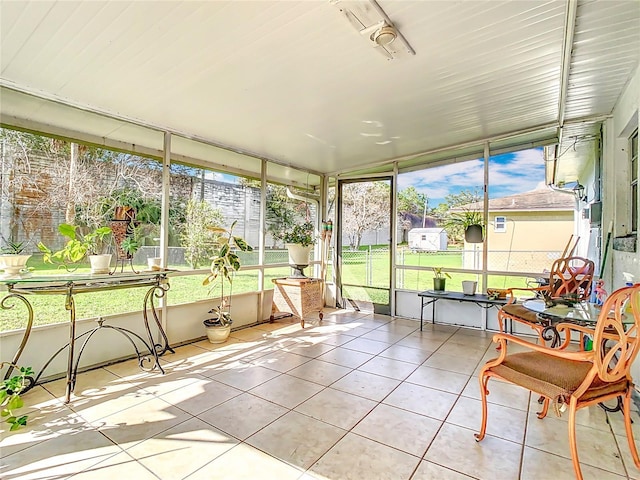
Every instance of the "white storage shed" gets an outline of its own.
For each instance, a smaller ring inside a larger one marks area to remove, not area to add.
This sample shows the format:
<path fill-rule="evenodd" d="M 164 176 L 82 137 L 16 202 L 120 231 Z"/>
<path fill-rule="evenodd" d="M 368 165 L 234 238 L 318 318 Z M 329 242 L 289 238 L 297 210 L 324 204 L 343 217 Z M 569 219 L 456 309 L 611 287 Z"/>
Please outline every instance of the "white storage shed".
<path fill-rule="evenodd" d="M 408 231 L 408 242 L 409 248 L 413 251 L 442 251 L 447 249 L 448 240 L 446 230 L 443 228 L 414 228 Z"/>

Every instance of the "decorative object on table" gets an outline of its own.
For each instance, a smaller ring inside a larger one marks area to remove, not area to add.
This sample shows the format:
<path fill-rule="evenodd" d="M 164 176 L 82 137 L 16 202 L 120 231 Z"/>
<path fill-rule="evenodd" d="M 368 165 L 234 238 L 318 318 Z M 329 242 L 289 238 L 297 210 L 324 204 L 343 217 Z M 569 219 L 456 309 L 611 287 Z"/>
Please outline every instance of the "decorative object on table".
<path fill-rule="evenodd" d="M 470 281 L 464 280 L 466 281 L 462 281 L 462 285 L 463 293 L 466 295 L 475 295 L 477 285 L 477 281 Z"/>
<path fill-rule="evenodd" d="M 443 271 L 441 267 L 432 267 L 434 274 L 433 282 L 434 286 L 434 291 L 444 291 L 446 286 L 446 278 L 452 278 L 448 273 Z"/>
<path fill-rule="evenodd" d="M 26 264 L 32 254 L 24 254 L 24 249 L 25 247 L 24 242 L 19 242 L 7 241 L 2 249 L 0 249 L 0 270 L 4 270 L 4 276 L 14 276 L 19 275 L 27 270 Z"/>
<path fill-rule="evenodd" d="M 238 236 L 233 236 L 233 229 L 238 221 L 234 221 L 228 230 L 222 227 L 209 227 L 209 229 L 217 235 L 215 242 L 216 252 L 211 261 L 210 274 L 203 280 L 202 284 L 210 287 L 210 291 L 220 284 L 220 303 L 208 312 L 216 317 L 205 319 L 203 323 L 206 329 L 210 343 L 222 343 L 229 337 L 232 321 L 230 310 L 231 306 L 230 299 L 232 293 L 233 275 L 241 266 L 240 258 L 235 252 L 239 250 L 245 252 L 254 250 L 245 240 Z M 229 296 L 225 297 L 225 283 L 229 284 Z"/>
<path fill-rule="evenodd" d="M 292 275 L 288 278 L 307 278 L 303 271 L 309 264 L 309 256 L 315 242 L 314 231 L 314 226 L 309 220 L 303 223 L 294 225 L 290 230 L 283 231 L 273 236 L 285 243 L 289 256 L 289 264 L 293 270 Z"/>
<path fill-rule="evenodd" d="M 24 402 L 20 395 L 30 388 L 33 383 L 33 370 L 29 367 L 20 367 L 10 362 L 0 362 L 0 368 L 9 367 L 5 378 L 0 385 L 0 416 L 6 417 L 5 422 L 11 425 L 9 431 L 14 431 L 23 426 L 27 426 L 28 415 L 16 416 L 14 411 L 24 407 Z M 17 369 L 20 374 L 9 377 L 10 374 L 13 369 Z"/>
<path fill-rule="evenodd" d="M 592 351 L 574 351 L 565 348 L 571 343 L 566 341 L 559 349 L 534 344 L 514 336 L 502 333 L 494 336 L 494 341 L 500 344 L 500 356 L 486 362 L 479 374 L 482 414 L 480 432 L 474 436 L 478 442 L 485 438 L 488 407 L 487 398 L 491 391 L 487 386 L 492 377 L 518 386 L 542 396 L 543 400 L 542 410 L 537 415 L 539 419 L 545 418 L 551 403 L 557 416 L 568 409 L 569 446 L 576 479 L 583 479 L 580 465 L 576 432 L 576 414 L 579 409 L 621 397 L 625 430 L 632 459 L 636 467 L 640 469 L 640 459 L 633 436 L 632 421 L 633 412 L 631 398 L 635 390 L 631 373 L 631 369 L 640 347 L 638 332 L 640 328 L 640 284 L 632 287 L 625 287 L 617 290 L 608 297 L 593 328 L 567 323 L 559 325 L 566 331 L 565 338 L 569 338 L 572 331 L 593 336 Z M 633 324 L 623 315 L 622 306 L 631 302 Z M 518 353 L 507 352 L 516 343 Z M 559 427 L 564 422 L 557 422 Z"/>
<path fill-rule="evenodd" d="M 69 239 L 63 248 L 54 252 L 41 242 L 38 245 L 39 250 L 44 253 L 43 260 L 47 263 L 57 264 L 69 270 L 69 264 L 76 264 L 82 261 L 85 257 L 89 258 L 92 273 L 109 273 L 110 269 L 109 267 L 112 255 L 108 254 L 102 252 L 108 242 L 107 240 L 112 231 L 110 227 L 103 226 L 90 231 L 86 234 L 82 234 L 78 226 L 63 223 L 58 226 L 58 232 Z"/>
<path fill-rule="evenodd" d="M 134 273 L 138 273 L 133 266 L 133 258 L 135 254 L 141 246 L 140 231 L 140 222 L 136 221 L 136 209 L 129 206 L 119 206 L 115 208 L 114 219 L 109 223 L 111 228 L 115 245 L 116 257 L 116 262 L 113 271 L 114 274 L 120 265 L 120 272 L 123 272 L 125 263 L 128 263 L 131 269 Z"/>
<path fill-rule="evenodd" d="M 510 290 L 508 289 L 487 288 L 487 296 L 491 299 L 506 299 L 507 296 Z"/>
<path fill-rule="evenodd" d="M 604 287 L 604 279 L 598 279 L 595 283 L 594 294 L 595 292 L 595 301 L 596 305 L 603 305 L 606 299 L 608 294 Z"/>
<path fill-rule="evenodd" d="M 148 269 L 151 271 L 155 270 L 159 270 L 162 268 L 161 265 L 161 257 L 148 257 L 147 260 Z"/>

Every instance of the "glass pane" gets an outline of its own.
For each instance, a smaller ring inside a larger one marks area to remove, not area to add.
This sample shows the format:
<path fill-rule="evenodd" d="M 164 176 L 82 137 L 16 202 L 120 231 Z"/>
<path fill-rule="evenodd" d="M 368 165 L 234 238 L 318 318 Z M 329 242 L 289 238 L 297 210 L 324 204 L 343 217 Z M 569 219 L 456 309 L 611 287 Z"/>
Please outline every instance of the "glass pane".
<path fill-rule="evenodd" d="M 484 162 L 480 159 L 466 161 L 399 174 L 398 179 L 398 202 L 399 248 L 405 252 L 407 262 L 419 262 L 431 267 L 451 267 L 478 270 L 482 270 L 482 243 L 470 243 L 471 238 L 465 236 L 466 226 L 475 223 L 483 224 L 482 216 L 484 208 L 483 196 Z M 442 255 L 448 251 L 452 256 Z"/>
<path fill-rule="evenodd" d="M 487 235 L 488 257 L 488 270 L 496 270 L 510 272 L 542 272 L 550 267 L 554 260 L 559 258 L 574 232 L 575 196 L 564 193 L 554 192 L 545 186 L 545 168 L 542 148 L 536 148 L 517 152 L 493 156 L 489 159 L 489 213 Z M 500 229 L 493 228 L 498 218 L 504 227 Z"/>
<path fill-rule="evenodd" d="M 242 266 L 258 265 L 259 255 L 255 250 L 259 245 L 260 219 L 260 185 L 259 181 L 206 169 L 193 167 L 173 162 L 171 167 L 170 224 L 170 244 L 172 248 L 168 264 L 173 267 L 183 269 L 187 268 L 196 269 L 209 267 L 209 262 L 216 249 L 215 239 L 219 235 L 211 231 L 209 227 L 222 227 L 228 230 L 234 224 L 233 235 L 240 237 L 254 248 L 254 252 L 238 252 Z"/>
<path fill-rule="evenodd" d="M 190 303 L 211 298 L 217 298 L 222 294 L 221 290 L 221 286 L 219 282 L 212 287 L 201 285 L 207 274 L 193 274 L 195 275 L 172 276 L 170 279 L 170 288 L 167 294 L 167 305 L 174 305 L 186 303 Z M 241 270 L 234 274 L 231 289 L 228 282 L 225 282 L 224 291 L 225 296 L 249 292 L 257 291 L 258 277 L 258 270 Z"/>
<path fill-rule="evenodd" d="M 376 180 L 344 183 L 341 184 L 341 225 L 342 243 L 341 264 L 342 296 L 348 299 L 384 305 L 389 305 L 390 271 L 390 201 L 391 185 L 389 180 Z"/>

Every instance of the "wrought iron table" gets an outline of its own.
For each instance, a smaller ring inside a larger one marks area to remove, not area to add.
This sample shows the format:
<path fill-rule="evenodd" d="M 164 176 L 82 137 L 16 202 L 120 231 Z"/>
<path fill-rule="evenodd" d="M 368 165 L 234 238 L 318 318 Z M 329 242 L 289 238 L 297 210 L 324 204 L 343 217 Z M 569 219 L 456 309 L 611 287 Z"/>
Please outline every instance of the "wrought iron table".
<path fill-rule="evenodd" d="M 28 312 L 27 324 L 20 344 L 11 363 L 16 366 L 31 334 L 34 317 L 33 308 L 26 297 L 32 295 L 65 295 L 65 308 L 69 313 L 69 342 L 58 350 L 45 364 L 35 378 L 31 380 L 29 388 L 33 387 L 53 360 L 64 350 L 68 348 L 66 376 L 65 403 L 69 403 L 74 388 L 81 356 L 92 336 L 101 329 L 106 328 L 119 332 L 127 338 L 135 350 L 140 368 L 146 371 L 157 369 L 164 373 L 158 358 L 168 351 L 175 352 L 170 346 L 156 310 L 155 300 L 164 296 L 169 287 L 167 272 L 158 272 L 107 274 L 103 275 L 89 274 L 73 274 L 38 276 L 25 276 L 18 278 L 8 278 L 0 279 L 0 286 L 5 286 L 8 293 L 0 302 L 0 309 L 12 309 L 21 301 L 26 307 Z M 74 295 L 84 293 L 131 288 L 135 287 L 149 287 L 143 300 L 143 318 L 147 339 L 128 329 L 104 324 L 105 320 L 101 316 L 97 320 L 98 326 L 76 337 L 76 316 Z M 160 339 L 156 341 L 149 322 L 149 311 L 159 332 Z M 75 342 L 86 336 L 76 356 Z M 9 379 L 13 366 L 5 373 L 5 379 Z M 139 348 L 134 338 L 141 342 L 144 348 Z"/>
<path fill-rule="evenodd" d="M 423 331 L 423 326 L 424 308 L 428 305 L 432 305 L 432 323 L 435 323 L 436 302 L 441 299 L 448 300 L 456 300 L 460 302 L 472 302 L 486 310 L 492 307 L 498 307 L 507 303 L 507 299 L 503 298 L 494 298 L 484 294 L 467 295 L 460 292 L 426 290 L 417 294 L 421 299 L 420 331 Z"/>

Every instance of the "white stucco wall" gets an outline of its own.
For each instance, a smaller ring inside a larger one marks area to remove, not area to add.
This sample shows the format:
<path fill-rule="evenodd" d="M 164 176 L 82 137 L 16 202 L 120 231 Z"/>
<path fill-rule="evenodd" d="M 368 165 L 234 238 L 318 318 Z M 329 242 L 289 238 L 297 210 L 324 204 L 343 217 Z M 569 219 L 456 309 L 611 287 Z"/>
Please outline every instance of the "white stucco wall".
<path fill-rule="evenodd" d="M 629 155 L 628 150 L 628 138 L 639 125 L 640 97 L 640 72 L 637 70 L 633 78 L 618 101 L 611 119 L 606 121 L 603 155 L 603 217 L 602 228 L 604 245 L 609 225 L 613 224 L 613 236 L 625 235 L 629 233 L 628 219 L 629 215 L 628 180 Z M 611 291 L 624 286 L 625 280 L 624 273 L 633 274 L 635 282 L 640 282 L 640 251 L 632 252 L 626 252 L 616 251 L 611 248 L 603 274 L 607 289 Z M 636 380 L 640 379 L 640 361 L 637 359 L 631 373 Z"/>
<path fill-rule="evenodd" d="M 216 304 L 216 299 L 208 299 L 188 304 L 166 307 L 166 323 L 165 330 L 172 346 L 202 338 L 206 335 L 202 321 L 209 316 L 206 312 Z M 20 366 L 31 366 L 37 374 L 56 351 L 68 343 L 69 336 L 69 322 L 58 324 L 34 327 L 19 362 Z M 92 337 L 82 355 L 80 368 L 103 364 L 134 355 L 135 351 L 129 341 L 121 334 L 108 329 L 102 329 Z M 234 295 L 232 302 L 234 330 L 257 322 L 261 294 L 257 292 Z M 147 340 L 141 311 L 119 315 L 105 316 L 105 325 L 120 327 L 130 330 Z M 0 350 L 3 360 L 8 360 L 13 357 L 23 337 L 23 330 L 0 332 Z M 62 376 L 67 367 L 67 348 L 56 357 L 43 374 L 43 379 Z M 271 311 L 272 290 L 267 290 L 263 297 L 262 319 L 267 322 Z M 76 322 L 76 336 L 96 327 L 95 319 L 84 319 Z M 156 341 L 160 337 L 150 314 L 149 318 Z M 82 346 L 82 339 L 76 342 L 76 353 Z"/>

